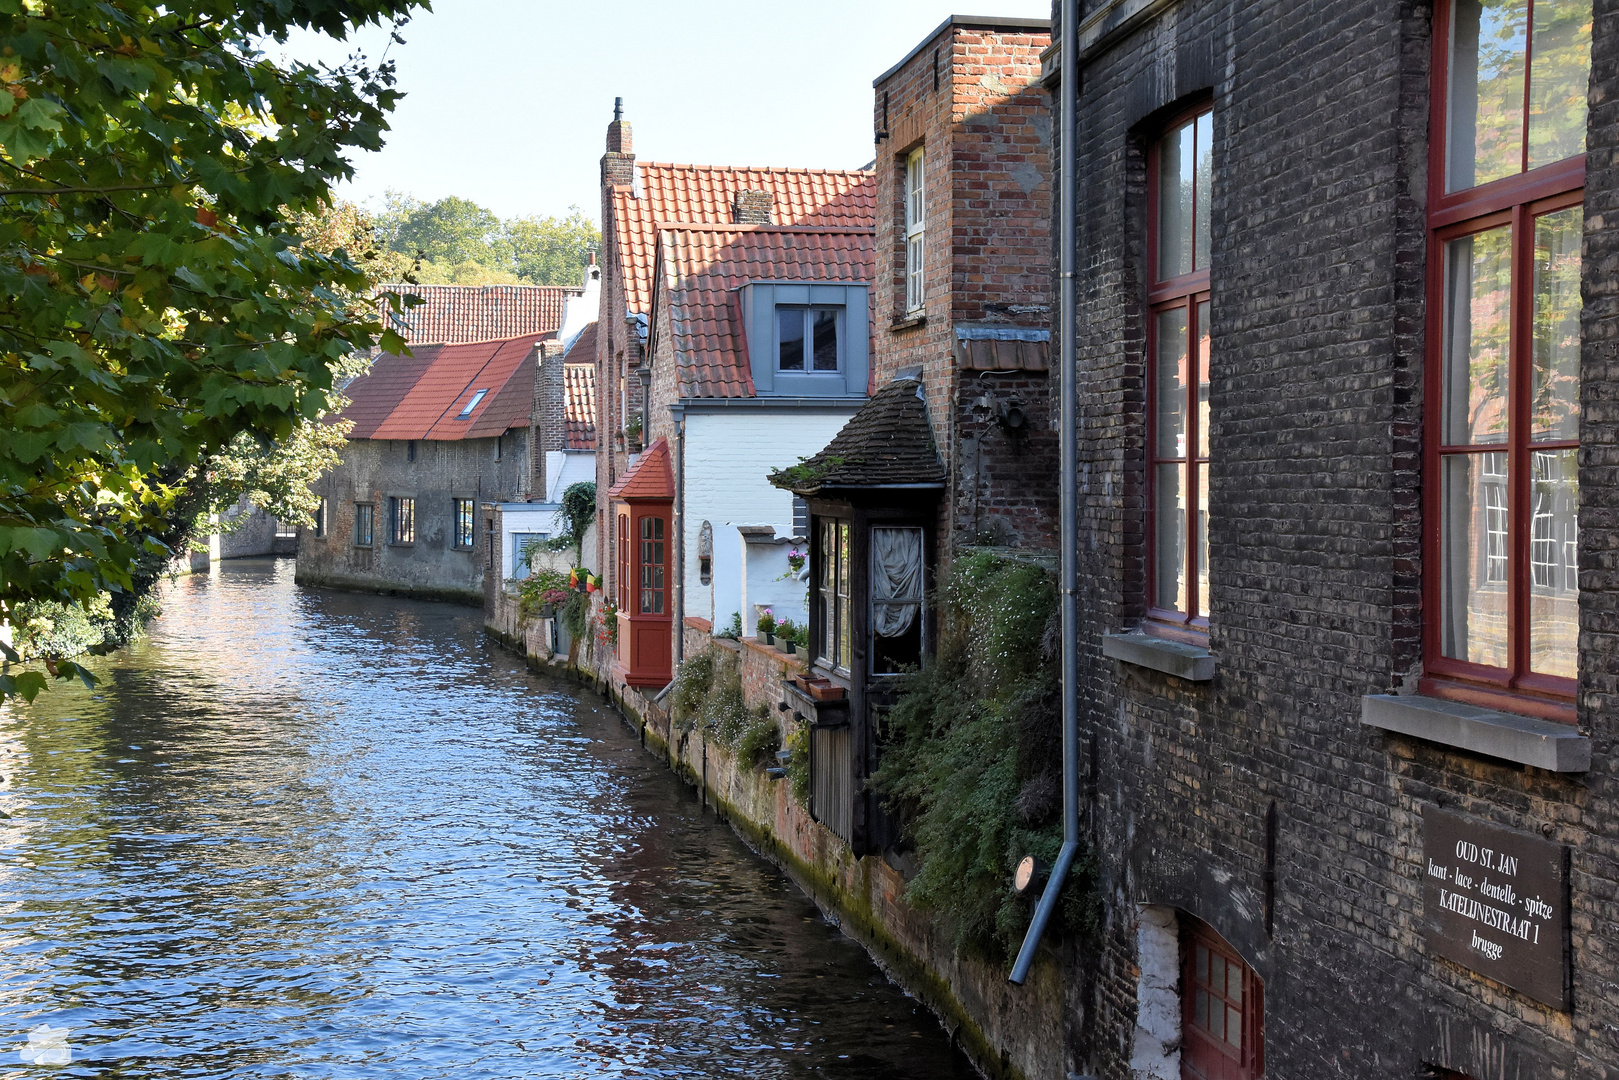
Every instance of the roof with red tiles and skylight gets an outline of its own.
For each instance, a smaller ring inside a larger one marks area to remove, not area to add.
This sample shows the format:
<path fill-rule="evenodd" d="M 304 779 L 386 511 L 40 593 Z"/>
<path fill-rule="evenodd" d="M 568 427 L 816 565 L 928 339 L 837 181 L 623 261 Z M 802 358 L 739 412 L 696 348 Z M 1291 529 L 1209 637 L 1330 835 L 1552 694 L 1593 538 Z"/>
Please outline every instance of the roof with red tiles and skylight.
<path fill-rule="evenodd" d="M 730 398 L 755 396 L 738 288 L 751 282 L 776 280 L 869 283 L 875 271 L 875 236 L 870 229 L 826 228 L 819 229 L 756 225 L 688 225 L 663 228 L 658 235 L 659 302 L 668 302 L 679 393 L 682 398 Z"/>
<path fill-rule="evenodd" d="M 768 191 L 772 197 L 771 219 L 777 226 L 800 226 L 875 231 L 877 192 L 873 171 L 753 167 L 704 166 L 658 163 L 637 163 L 633 185 L 613 188 L 612 198 L 617 254 L 624 284 L 626 310 L 631 313 L 649 313 L 658 230 L 678 224 L 731 224 L 737 195 L 746 191 Z"/>
<path fill-rule="evenodd" d="M 538 333 L 503 339 L 448 345 L 418 345 L 408 357 L 386 353 L 376 358 L 369 371 L 342 390 L 351 402 L 337 417 L 355 422 L 348 438 L 447 441 L 498 436 L 509 429 L 528 426 L 533 397 L 536 344 L 552 335 Z"/>

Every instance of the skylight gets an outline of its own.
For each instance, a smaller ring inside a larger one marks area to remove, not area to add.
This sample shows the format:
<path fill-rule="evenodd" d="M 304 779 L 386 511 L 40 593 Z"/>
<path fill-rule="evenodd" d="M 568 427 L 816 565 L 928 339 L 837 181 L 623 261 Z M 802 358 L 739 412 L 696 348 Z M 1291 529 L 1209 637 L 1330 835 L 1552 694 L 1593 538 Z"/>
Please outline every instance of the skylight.
<path fill-rule="evenodd" d="M 487 389 L 479 389 L 473 394 L 457 417 L 457 419 L 467 419 L 487 393 Z"/>

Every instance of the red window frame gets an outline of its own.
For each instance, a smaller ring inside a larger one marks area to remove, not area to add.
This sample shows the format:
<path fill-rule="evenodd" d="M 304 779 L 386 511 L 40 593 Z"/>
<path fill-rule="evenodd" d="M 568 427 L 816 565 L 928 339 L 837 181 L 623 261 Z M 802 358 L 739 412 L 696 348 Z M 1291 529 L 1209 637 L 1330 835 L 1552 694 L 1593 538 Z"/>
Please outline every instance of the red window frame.
<path fill-rule="evenodd" d="M 660 513 L 636 514 L 638 611 L 642 615 L 668 615 L 668 523 Z"/>
<path fill-rule="evenodd" d="M 1264 1074 L 1264 982 L 1216 933 L 1200 923 L 1195 923 L 1186 937 L 1182 976 L 1182 1080 L 1258 1080 Z M 1206 1018 L 1216 1012 L 1227 1027 L 1214 1031 Z M 1229 972 L 1234 969 L 1241 994 L 1232 995 Z M 1231 1041 L 1231 1023 L 1237 1024 L 1238 1041 Z M 1200 971 L 1199 957 L 1208 956 L 1207 965 Z M 1218 971 L 1218 987 L 1213 975 Z"/>
<path fill-rule="evenodd" d="M 632 585 L 630 552 L 630 514 L 620 512 L 617 516 L 617 606 L 617 610 L 627 612 L 634 610 L 630 605 L 630 598 Z"/>
<path fill-rule="evenodd" d="M 1450 52 L 1453 0 L 1435 4 L 1430 124 L 1424 426 L 1423 641 L 1425 675 L 1418 685 L 1423 694 L 1573 723 L 1576 680 L 1529 671 L 1532 514 L 1533 510 L 1531 450 L 1578 448 L 1578 441 L 1531 441 L 1534 220 L 1543 214 L 1583 204 L 1586 157 L 1582 154 L 1528 170 L 1529 138 L 1522 137 L 1524 171 L 1456 192 L 1446 192 L 1449 139 Z M 1507 452 L 1508 456 L 1508 668 L 1498 668 L 1442 656 L 1441 640 L 1441 478 L 1444 459 L 1457 453 Z M 1503 442 L 1452 447 L 1442 444 L 1443 420 L 1445 250 L 1449 241 L 1505 225 L 1511 226 L 1511 269 L 1508 434 Z M 1525 122 L 1529 115 L 1529 61 L 1525 59 Z"/>
<path fill-rule="evenodd" d="M 1162 137 L 1212 111 L 1212 102 L 1205 102 L 1181 112 L 1161 127 L 1149 146 L 1147 195 L 1148 309 L 1146 328 L 1146 514 L 1145 591 L 1148 619 L 1144 630 L 1200 644 L 1207 643 L 1208 612 L 1198 610 L 1198 552 L 1207 548 L 1206 528 L 1199 529 L 1198 487 L 1200 471 L 1206 478 L 1210 457 L 1196 453 L 1200 443 L 1198 367 L 1207 360 L 1199 355 L 1199 308 L 1210 299 L 1210 279 L 1208 266 L 1165 280 L 1159 280 L 1159 172 Z M 1178 308 L 1185 308 L 1187 332 L 1182 379 L 1186 389 L 1186 455 L 1166 458 L 1158 454 L 1157 410 L 1158 392 L 1157 359 L 1159 314 Z M 1157 473 L 1160 465 L 1185 464 L 1185 572 L 1187 584 L 1187 612 L 1162 603 L 1157 595 L 1158 545 Z M 1197 226 L 1195 198 L 1189 225 L 1195 238 Z"/>

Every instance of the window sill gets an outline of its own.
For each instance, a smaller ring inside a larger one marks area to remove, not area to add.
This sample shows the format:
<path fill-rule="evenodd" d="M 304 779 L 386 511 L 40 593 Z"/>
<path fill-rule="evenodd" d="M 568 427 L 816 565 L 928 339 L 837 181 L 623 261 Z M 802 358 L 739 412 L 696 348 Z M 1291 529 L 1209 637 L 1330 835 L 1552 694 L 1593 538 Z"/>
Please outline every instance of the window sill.
<path fill-rule="evenodd" d="M 928 320 L 925 314 L 919 312 L 914 314 L 907 314 L 892 321 L 890 325 L 890 331 L 902 331 L 924 326 Z"/>
<path fill-rule="evenodd" d="M 1104 655 L 1122 662 L 1161 672 L 1194 682 L 1207 682 L 1213 679 L 1216 659 L 1207 648 L 1138 633 L 1104 634 L 1102 641 Z"/>
<path fill-rule="evenodd" d="M 1591 740 L 1572 725 L 1512 714 L 1463 703 L 1414 695 L 1368 695 L 1362 698 L 1362 724 L 1486 756 L 1561 773 L 1582 773 L 1591 770 Z"/>

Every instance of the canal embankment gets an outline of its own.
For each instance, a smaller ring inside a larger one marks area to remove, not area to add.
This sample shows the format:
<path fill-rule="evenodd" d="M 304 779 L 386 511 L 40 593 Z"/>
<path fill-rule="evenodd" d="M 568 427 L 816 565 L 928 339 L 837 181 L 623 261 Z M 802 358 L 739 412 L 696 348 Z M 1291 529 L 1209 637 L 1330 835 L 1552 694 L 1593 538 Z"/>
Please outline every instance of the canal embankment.
<path fill-rule="evenodd" d="M 1023 987 L 1010 985 L 1003 965 L 963 954 L 938 918 L 905 900 L 910 867 L 899 857 L 877 855 L 855 856 L 843 838 L 813 816 L 784 769 L 741 757 L 711 723 L 681 722 L 672 709 L 673 686 L 650 696 L 624 682 L 614 669 L 612 643 L 594 624 L 581 641 L 557 634 L 551 618 L 525 617 L 514 596 L 501 592 L 486 609 L 486 630 L 493 638 L 522 655 L 533 669 L 564 672 L 599 689 L 634 727 L 647 751 L 684 779 L 754 850 L 783 869 L 845 933 L 861 944 L 898 984 L 933 1011 L 960 1047 L 987 1076 L 1012 1080 L 1066 1076 L 1067 1017 L 1071 1008 L 1063 972 L 1073 968 L 1061 945 L 1045 948 Z M 793 709 L 792 681 L 805 673 L 803 662 L 754 638 L 716 638 L 707 620 L 687 618 L 681 654 L 688 659 L 718 650 L 734 659 L 740 678 L 743 709 L 768 716 L 777 727 L 777 746 L 802 745 L 804 717 Z M 567 651 L 552 649 L 561 639 Z"/>

